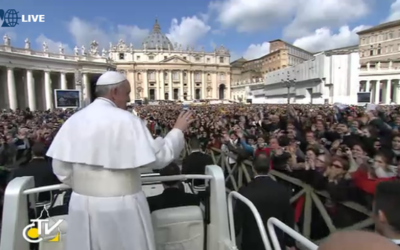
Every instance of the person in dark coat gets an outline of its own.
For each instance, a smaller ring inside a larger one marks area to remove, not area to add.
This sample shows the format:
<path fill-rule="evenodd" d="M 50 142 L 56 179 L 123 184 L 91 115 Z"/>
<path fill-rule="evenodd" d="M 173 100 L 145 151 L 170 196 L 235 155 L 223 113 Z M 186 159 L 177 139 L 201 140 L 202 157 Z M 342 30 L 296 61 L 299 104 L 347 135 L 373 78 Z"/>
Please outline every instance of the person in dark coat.
<path fill-rule="evenodd" d="M 162 194 L 148 198 L 148 202 L 149 206 L 151 212 L 162 209 L 178 207 L 183 206 L 199 206 L 200 202 L 196 195 L 187 193 L 180 187 L 182 186 L 180 181 L 166 181 L 168 182 L 163 182 L 164 190 Z M 168 176 L 179 175 L 181 174 L 178 164 L 172 163 L 167 166 L 161 170 L 160 175 L 163 176 Z"/>
<path fill-rule="evenodd" d="M 239 193 L 251 201 L 257 209 L 264 223 L 265 228 L 267 228 L 267 220 L 272 217 L 276 218 L 292 228 L 294 228 L 294 211 L 290 203 L 290 192 L 284 185 L 275 181 L 269 176 L 270 164 L 269 156 L 261 152 L 255 159 L 253 163 L 254 169 L 256 172 L 256 177 L 246 186 L 244 186 L 239 189 Z M 238 200 L 235 207 L 234 214 L 236 235 L 239 235 L 242 231 L 242 240 L 241 249 L 261 250 L 265 249 L 260 233 L 253 214 L 246 204 Z M 294 241 L 288 236 L 285 237 L 283 233 L 277 229 L 276 230 L 278 239 L 281 243 L 282 249 L 286 248 L 283 246 L 294 247 Z"/>
<path fill-rule="evenodd" d="M 35 143 L 32 148 L 32 159 L 25 165 L 20 166 L 12 171 L 9 176 L 9 181 L 17 177 L 34 176 L 35 187 L 41 187 L 51 185 L 60 184 L 60 182 L 53 172 L 51 164 L 45 158 L 45 154 L 46 152 L 44 143 Z M 44 192 L 39 194 L 38 202 L 46 201 L 50 201 L 50 192 Z"/>
<path fill-rule="evenodd" d="M 212 159 L 211 156 L 206 154 L 201 151 L 201 145 L 200 140 L 194 137 L 189 140 L 191 151 L 189 155 L 183 159 L 182 164 L 182 174 L 187 175 L 194 175 L 198 174 L 203 175 L 205 174 L 205 167 L 208 165 L 212 165 L 214 164 Z M 199 187 L 204 186 L 204 180 L 194 180 L 193 183 L 195 187 Z"/>

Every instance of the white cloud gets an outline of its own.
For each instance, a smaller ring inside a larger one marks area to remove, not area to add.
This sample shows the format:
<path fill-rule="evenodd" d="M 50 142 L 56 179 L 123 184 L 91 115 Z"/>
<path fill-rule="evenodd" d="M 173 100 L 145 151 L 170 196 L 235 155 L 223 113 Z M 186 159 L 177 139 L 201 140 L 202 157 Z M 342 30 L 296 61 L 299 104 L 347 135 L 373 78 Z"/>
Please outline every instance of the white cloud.
<path fill-rule="evenodd" d="M 243 57 L 248 60 L 250 60 L 258 58 L 269 53 L 270 47 L 270 43 L 266 42 L 265 42 L 261 44 L 251 44 L 243 54 Z"/>
<path fill-rule="evenodd" d="M 217 13 L 217 19 L 224 28 L 235 28 L 240 32 L 249 32 L 261 30 L 272 27 L 277 24 L 290 18 L 296 7 L 299 0 L 287 0 L 283 2 L 275 0 L 220 0 L 222 1 L 210 2 L 209 8 L 211 11 Z"/>
<path fill-rule="evenodd" d="M 209 6 L 210 12 L 217 14 L 216 18 L 223 28 L 233 28 L 240 32 L 250 32 L 261 31 L 288 23 L 284 31 L 284 36 L 287 40 L 312 34 L 315 29 L 322 27 L 336 28 L 365 16 L 369 13 L 371 0 L 288 0 L 284 1 L 274 0 L 216 0 L 215 2 L 211 2 Z"/>
<path fill-rule="evenodd" d="M 222 30 L 218 29 L 215 29 L 210 32 L 214 35 L 223 35 L 226 33 Z"/>
<path fill-rule="evenodd" d="M 75 45 L 82 46 L 82 45 L 87 46 L 94 40 L 98 42 L 100 48 L 109 47 L 109 42 L 116 42 L 120 39 L 123 39 L 127 44 L 132 43 L 136 46 L 140 46 L 144 38 L 148 35 L 149 31 L 148 29 L 142 29 L 137 26 L 119 25 L 115 27 L 107 29 L 100 26 L 100 23 L 95 23 L 84 20 L 74 16 L 68 24 L 68 30 L 73 37 Z"/>
<path fill-rule="evenodd" d="M 358 44 L 358 37 L 357 32 L 358 32 L 369 27 L 362 25 L 351 29 L 347 26 L 343 26 L 339 29 L 338 33 L 334 34 L 329 28 L 322 28 L 318 29 L 312 34 L 295 40 L 293 44 L 297 46 L 306 50 L 314 52 L 349 46 Z"/>
<path fill-rule="evenodd" d="M 88 46 L 94 40 L 98 41 L 100 49 L 104 47 L 108 48 L 110 42 L 114 43 L 123 38 L 126 44 L 133 43 L 134 47 L 141 47 L 143 41 L 149 34 L 149 29 L 143 29 L 134 25 L 118 25 L 114 27 L 107 27 L 106 20 L 99 20 L 96 22 L 90 22 L 77 17 L 73 17 L 67 26 L 69 32 L 72 36 L 75 43 L 72 47 L 76 45 L 81 46 Z M 195 16 L 191 17 L 183 17 L 180 23 L 176 18 L 172 19 L 168 34 L 166 35 L 174 42 L 176 42 L 186 46 L 189 45 L 195 45 L 196 42 L 207 34 L 212 28 L 206 24 L 207 14 L 203 14 L 199 17 Z"/>
<path fill-rule="evenodd" d="M 400 0 L 397 0 L 391 4 L 390 11 L 389 15 L 385 21 L 386 22 L 392 21 L 400 19 Z"/>
<path fill-rule="evenodd" d="M 341 25 L 344 25 L 349 22 L 360 18 L 366 15 L 369 11 L 368 0 L 349 0 L 345 1 L 341 0 L 332 0 L 328 1 L 324 0 L 304 0 L 299 5 L 296 12 L 295 17 L 291 23 L 284 29 L 284 36 L 290 38 L 299 37 L 312 34 L 312 31 L 320 27 L 337 27 Z M 355 8 L 358 11 L 354 11 Z"/>
<path fill-rule="evenodd" d="M 177 18 L 172 19 L 168 34 L 165 35 L 170 39 L 172 43 L 176 43 L 181 44 L 184 46 L 190 46 L 195 45 L 197 41 L 204 37 L 212 28 L 204 21 L 204 17 L 199 19 L 196 15 L 192 17 L 182 17 L 180 24 Z"/>
<path fill-rule="evenodd" d="M 322 27 L 336 28 L 363 17 L 369 13 L 369 6 L 370 0 L 299 0 L 293 20 L 284 30 L 284 38 L 296 38 L 311 35 L 315 29 Z"/>
<path fill-rule="evenodd" d="M 35 43 L 36 41 L 37 49 L 38 47 L 40 51 L 41 50 L 43 49 L 43 42 L 46 42 L 49 52 L 58 53 L 59 53 L 59 47 L 61 44 L 64 49 L 64 53 L 67 54 L 72 54 L 72 50 L 69 46 L 68 44 L 65 44 L 59 41 L 55 41 L 50 39 L 44 35 L 42 33 L 40 36 L 36 38 Z"/>

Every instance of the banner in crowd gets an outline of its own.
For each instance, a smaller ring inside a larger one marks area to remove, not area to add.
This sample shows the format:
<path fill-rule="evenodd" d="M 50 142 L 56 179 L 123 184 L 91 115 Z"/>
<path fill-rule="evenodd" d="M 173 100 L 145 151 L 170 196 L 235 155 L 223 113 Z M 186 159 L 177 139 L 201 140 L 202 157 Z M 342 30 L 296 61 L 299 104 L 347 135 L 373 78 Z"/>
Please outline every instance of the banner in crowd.
<path fill-rule="evenodd" d="M 56 89 L 55 91 L 54 89 L 55 103 L 55 107 L 58 108 L 79 108 L 81 107 L 80 98 L 80 92 L 79 90 L 75 90 L 69 89 L 71 90 L 66 90 Z"/>
<path fill-rule="evenodd" d="M 360 103 L 370 103 L 371 101 L 371 93 L 369 92 L 358 92 L 357 95 L 357 102 Z"/>

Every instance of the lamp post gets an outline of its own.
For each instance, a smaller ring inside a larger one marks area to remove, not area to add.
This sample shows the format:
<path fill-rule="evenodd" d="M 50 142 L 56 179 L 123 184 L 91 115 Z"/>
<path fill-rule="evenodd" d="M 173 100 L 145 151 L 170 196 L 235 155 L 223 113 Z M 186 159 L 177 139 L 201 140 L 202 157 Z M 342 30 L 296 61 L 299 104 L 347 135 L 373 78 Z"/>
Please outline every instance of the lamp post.
<path fill-rule="evenodd" d="M 286 80 L 282 79 L 282 83 L 285 83 L 285 85 L 287 89 L 287 104 L 290 104 L 290 91 L 291 87 L 295 87 L 296 78 L 290 79 L 290 73 L 288 70 L 287 74 L 287 78 Z"/>
<path fill-rule="evenodd" d="M 287 104 L 290 104 L 290 91 L 291 87 L 295 87 L 295 85 L 296 79 L 294 78 L 295 79 L 288 80 L 286 81 L 287 93 Z"/>

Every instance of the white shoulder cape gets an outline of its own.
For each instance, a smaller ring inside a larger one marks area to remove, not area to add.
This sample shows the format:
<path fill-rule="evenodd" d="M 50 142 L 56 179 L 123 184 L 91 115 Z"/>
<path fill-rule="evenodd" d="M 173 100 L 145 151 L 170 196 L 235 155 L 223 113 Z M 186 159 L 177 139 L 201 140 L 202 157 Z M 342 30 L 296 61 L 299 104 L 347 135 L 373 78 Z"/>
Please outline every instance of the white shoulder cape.
<path fill-rule="evenodd" d="M 150 141 L 151 137 L 150 133 L 142 120 L 129 112 L 118 108 L 109 101 L 102 99 L 96 99 L 93 103 L 71 116 L 62 126 L 53 141 L 47 153 L 51 158 L 66 162 L 100 166 L 109 169 L 124 169 L 135 168 L 150 164 L 156 161 L 155 149 L 153 149 Z"/>

